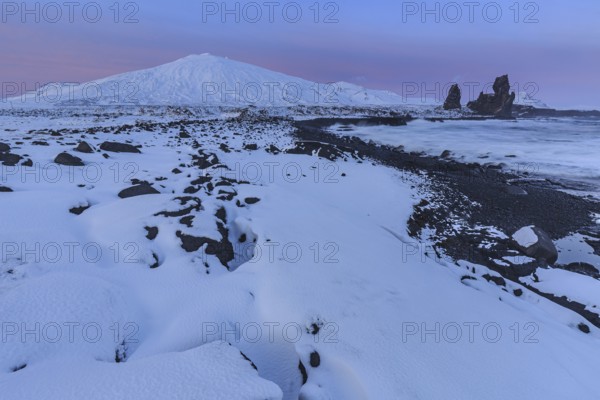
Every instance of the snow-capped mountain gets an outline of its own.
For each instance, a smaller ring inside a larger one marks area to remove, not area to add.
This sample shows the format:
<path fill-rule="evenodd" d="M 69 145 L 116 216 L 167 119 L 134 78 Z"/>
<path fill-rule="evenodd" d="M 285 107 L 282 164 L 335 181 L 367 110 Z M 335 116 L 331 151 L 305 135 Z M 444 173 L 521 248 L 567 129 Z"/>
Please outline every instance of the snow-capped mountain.
<path fill-rule="evenodd" d="M 4 102 L 14 106 L 109 105 L 114 104 L 151 105 L 195 105 L 245 106 L 250 105 L 283 107 L 299 105 L 317 105 L 324 106 L 347 105 L 380 105 L 401 104 L 403 97 L 393 92 L 366 89 L 360 86 L 344 82 L 330 83 L 318 83 L 280 73 L 253 65 L 208 54 L 191 55 L 157 67 L 125 73 L 77 85 L 50 84 L 21 96 L 14 97 Z"/>

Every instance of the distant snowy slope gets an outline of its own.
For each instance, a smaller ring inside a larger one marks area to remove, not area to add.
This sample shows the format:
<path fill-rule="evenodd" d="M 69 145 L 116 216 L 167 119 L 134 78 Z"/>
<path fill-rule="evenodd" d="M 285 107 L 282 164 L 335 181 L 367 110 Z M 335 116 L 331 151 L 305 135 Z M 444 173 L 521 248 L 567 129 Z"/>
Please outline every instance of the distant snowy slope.
<path fill-rule="evenodd" d="M 338 95 L 337 99 L 347 99 L 344 101 L 339 100 L 341 103 L 348 104 L 402 104 L 406 103 L 406 99 L 394 92 L 385 90 L 372 90 L 353 84 L 346 82 L 337 82 L 332 84 Z"/>
<path fill-rule="evenodd" d="M 331 83 L 316 83 L 256 66 L 208 54 L 189 56 L 157 67 L 121 74 L 77 85 L 51 84 L 21 96 L 9 99 L 3 103 L 17 107 L 22 106 L 105 105 L 114 104 L 171 105 L 275 106 L 280 107 L 300 105 L 379 105 L 402 104 L 402 97 L 394 92 L 371 90 L 345 82 Z"/>
<path fill-rule="evenodd" d="M 519 92 L 516 97 L 515 104 L 526 106 L 532 106 L 536 108 L 550 108 L 546 103 L 542 101 L 538 98 L 531 94 L 526 92 Z"/>

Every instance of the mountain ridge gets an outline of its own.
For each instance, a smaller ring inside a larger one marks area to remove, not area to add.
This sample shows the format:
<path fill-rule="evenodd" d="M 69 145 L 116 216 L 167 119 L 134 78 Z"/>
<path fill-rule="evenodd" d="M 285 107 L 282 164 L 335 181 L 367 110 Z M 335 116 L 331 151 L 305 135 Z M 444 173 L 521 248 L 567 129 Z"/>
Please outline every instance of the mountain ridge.
<path fill-rule="evenodd" d="M 398 105 L 403 103 L 403 97 L 391 91 L 371 90 L 348 82 L 320 83 L 274 71 L 254 65 L 207 53 L 190 55 L 159 66 L 118 74 L 76 85 L 50 84 L 19 96 L 7 99 L 8 103 L 15 105 L 59 106 L 72 105 L 165 105 L 198 106 L 204 105 L 219 106 L 266 106 L 287 107 L 301 105 L 335 106 L 340 105 L 360 106 L 373 105 Z"/>

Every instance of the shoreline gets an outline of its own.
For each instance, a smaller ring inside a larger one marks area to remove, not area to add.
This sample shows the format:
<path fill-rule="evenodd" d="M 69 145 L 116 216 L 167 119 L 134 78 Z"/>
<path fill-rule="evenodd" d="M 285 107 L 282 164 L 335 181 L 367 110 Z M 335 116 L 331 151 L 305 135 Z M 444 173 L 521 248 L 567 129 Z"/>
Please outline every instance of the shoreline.
<path fill-rule="evenodd" d="M 421 240 L 425 228 L 433 229 L 435 233 L 431 239 L 437 252 L 441 250 L 456 262 L 462 260 L 478 265 L 482 265 L 498 273 L 504 278 L 519 284 L 560 305 L 578 313 L 594 325 L 600 328 L 600 315 L 587 310 L 584 305 L 549 293 L 544 293 L 519 279 L 528 276 L 533 276 L 540 265 L 536 262 L 503 265 L 497 261 L 514 253 L 514 247 L 509 238 L 500 238 L 487 228 L 497 228 L 508 237 L 524 226 L 536 225 L 547 232 L 554 241 L 577 233 L 600 240 L 600 228 L 592 218 L 592 213 L 600 214 L 600 202 L 569 194 L 551 187 L 549 183 L 521 180 L 520 176 L 503 171 L 500 166 L 493 165 L 485 167 L 476 163 L 463 163 L 445 158 L 406 152 L 399 148 L 367 142 L 352 136 L 340 136 L 326 131 L 327 127 L 339 123 L 348 124 L 346 119 L 327 118 L 294 122 L 296 139 L 305 142 L 315 142 L 330 148 L 326 154 L 335 154 L 334 149 L 344 152 L 353 152 L 358 156 L 401 171 L 424 172 L 431 181 L 432 198 L 416 206 L 408 226 L 412 238 Z M 599 275 L 598 267 L 572 264 L 552 266 L 593 277 Z M 362 125 L 376 124 L 377 119 L 367 118 L 362 120 Z M 464 229 L 455 228 L 458 222 L 466 223 Z M 409 118 L 396 123 L 403 126 L 410 122 Z M 479 246 L 485 242 L 491 242 L 492 246 Z M 600 248 L 595 248 L 595 254 L 600 256 Z M 501 279 L 494 282 L 503 286 Z"/>

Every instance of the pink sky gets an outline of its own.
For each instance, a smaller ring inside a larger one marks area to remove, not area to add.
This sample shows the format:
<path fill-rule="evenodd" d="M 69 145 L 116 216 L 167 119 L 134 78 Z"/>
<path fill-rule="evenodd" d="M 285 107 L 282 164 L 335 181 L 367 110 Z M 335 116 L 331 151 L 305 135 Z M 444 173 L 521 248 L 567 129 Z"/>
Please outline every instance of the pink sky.
<path fill-rule="evenodd" d="M 333 16 L 340 22 L 334 23 L 315 22 L 309 7 L 312 2 L 302 3 L 305 16 L 297 23 L 289 23 L 276 13 L 274 22 L 247 23 L 242 14 L 239 24 L 230 16 L 224 23 L 220 14 L 207 16 L 199 4 L 190 5 L 179 0 L 166 4 L 152 0 L 139 4 L 139 10 L 122 9 L 116 23 L 108 2 L 102 4 L 104 15 L 99 23 L 91 23 L 76 16 L 73 24 L 65 16 L 56 23 L 48 23 L 42 14 L 39 24 L 30 18 L 23 23 L 18 15 L 2 15 L 0 26 L 2 60 L 0 74 L 2 82 L 15 82 L 31 90 L 38 83 L 63 81 L 82 82 L 123 72 L 159 65 L 193 53 L 209 52 L 320 82 L 348 81 L 372 88 L 393 90 L 400 93 L 409 85 L 425 86 L 430 89 L 456 81 L 489 83 L 497 75 L 509 73 L 512 82 L 537 88 L 535 96 L 555 107 L 592 106 L 600 108 L 600 79 L 597 68 L 600 63 L 600 5 L 597 1 L 580 0 L 568 4 L 551 0 L 540 4 L 536 13 L 537 23 L 516 23 L 508 7 L 515 1 L 501 2 L 505 18 L 496 24 L 478 18 L 452 23 L 428 15 L 424 23 L 420 14 L 407 16 L 399 2 L 384 0 L 369 3 L 349 1 L 340 4 Z M 320 3 L 320 21 L 336 9 L 325 9 L 325 3 Z M 132 11 L 138 23 L 124 23 L 123 18 Z M 523 9 L 518 17 L 523 20 L 528 10 Z"/>

